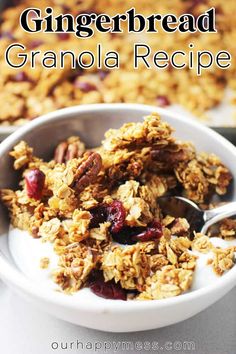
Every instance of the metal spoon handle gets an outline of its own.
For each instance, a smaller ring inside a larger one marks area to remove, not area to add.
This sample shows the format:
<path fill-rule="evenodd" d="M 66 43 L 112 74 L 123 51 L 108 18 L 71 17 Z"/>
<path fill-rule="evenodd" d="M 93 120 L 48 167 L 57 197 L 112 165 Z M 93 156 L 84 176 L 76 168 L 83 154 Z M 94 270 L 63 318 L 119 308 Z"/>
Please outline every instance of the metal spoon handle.
<path fill-rule="evenodd" d="M 205 224 L 200 232 L 205 233 L 210 226 L 228 217 L 230 217 L 234 215 L 236 215 L 236 202 L 232 202 L 213 209 L 212 210 L 208 210 L 204 212 L 204 216 Z"/>

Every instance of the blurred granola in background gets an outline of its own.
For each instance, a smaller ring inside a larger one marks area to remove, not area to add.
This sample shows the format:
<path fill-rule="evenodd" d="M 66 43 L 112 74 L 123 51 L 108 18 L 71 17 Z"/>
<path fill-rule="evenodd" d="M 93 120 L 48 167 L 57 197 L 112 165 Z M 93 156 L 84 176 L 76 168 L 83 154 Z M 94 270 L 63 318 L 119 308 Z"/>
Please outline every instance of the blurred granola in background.
<path fill-rule="evenodd" d="M 235 68 L 235 60 L 233 56 L 231 67 L 227 70 L 221 70 L 215 66 L 203 72 L 201 77 L 197 77 L 195 72 L 187 69 L 179 70 L 152 70 L 142 67 L 138 70 L 133 70 L 133 43 L 144 42 L 150 45 L 154 51 L 162 49 L 169 53 L 177 49 L 188 50 L 188 44 L 194 41 L 195 51 L 207 49 L 215 54 L 220 50 L 226 50 L 233 54 L 236 49 L 236 32 L 234 15 L 236 11 L 236 0 L 177 0 L 170 2 L 143 0 L 136 1 L 94 0 L 79 1 L 49 0 L 34 1 L 30 0 L 16 1 L 14 6 L 8 8 L 1 14 L 0 31 L 0 53 L 4 53 L 9 44 L 19 42 L 26 46 L 27 50 L 53 50 L 57 53 L 61 50 L 89 50 L 95 53 L 98 42 L 102 44 L 104 51 L 115 50 L 120 53 L 120 70 L 104 70 L 72 70 L 68 64 L 64 70 L 54 69 L 48 70 L 38 66 L 33 71 L 27 64 L 23 69 L 13 70 L 5 63 L 4 54 L 0 58 L 0 102 L 1 106 L 0 119 L 1 124 L 8 125 L 19 125 L 42 114 L 61 108 L 79 104 L 124 102 L 141 103 L 164 106 L 174 103 L 180 104 L 198 116 L 202 116 L 206 110 L 216 106 L 222 101 L 226 86 L 236 91 Z M 85 40 L 77 38 L 74 34 L 38 33 L 32 34 L 24 32 L 19 25 L 19 18 L 22 11 L 28 7 L 37 7 L 43 10 L 47 7 L 53 7 L 55 14 L 70 13 L 75 16 L 81 13 L 106 13 L 110 15 L 124 12 L 133 6 L 142 14 L 158 13 L 163 14 L 172 13 L 179 15 L 185 13 L 191 13 L 195 16 L 212 7 L 216 8 L 216 20 L 218 32 L 213 34 L 166 33 L 162 30 L 155 34 L 120 34 L 100 33 L 96 32 L 94 36 Z"/>

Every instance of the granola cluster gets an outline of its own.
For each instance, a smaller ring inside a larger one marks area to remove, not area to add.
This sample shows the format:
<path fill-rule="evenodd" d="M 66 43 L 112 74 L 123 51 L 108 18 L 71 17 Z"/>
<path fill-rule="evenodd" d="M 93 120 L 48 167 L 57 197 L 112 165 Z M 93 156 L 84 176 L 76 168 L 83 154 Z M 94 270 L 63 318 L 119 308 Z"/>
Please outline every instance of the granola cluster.
<path fill-rule="evenodd" d="M 213 196 L 225 194 L 232 178 L 229 171 L 216 156 L 205 154 L 198 154 L 192 144 L 176 140 L 172 134 L 172 128 L 154 113 L 141 122 L 124 124 L 120 129 L 108 131 L 100 147 L 88 150 L 78 137 L 71 137 L 57 146 L 52 161 L 46 162 L 35 156 L 32 148 L 22 141 L 18 143 L 10 154 L 14 159 L 13 165 L 22 175 L 18 190 L 1 189 L 1 198 L 9 210 L 13 227 L 28 231 L 34 238 L 40 238 L 44 242 L 51 242 L 59 259 L 57 268 L 53 274 L 54 281 L 66 292 L 74 292 L 88 285 L 97 295 L 115 299 L 135 298 L 140 300 L 165 298 L 181 294 L 191 288 L 197 257 L 193 252 L 211 253 L 214 258 L 209 260 L 217 274 L 222 274 L 233 266 L 235 248 L 221 249 L 213 246 L 208 236 L 197 233 L 192 238 L 188 221 L 184 218 L 176 218 L 170 215 L 163 215 L 158 203 L 158 198 L 166 194 L 175 195 L 177 190 L 198 203 L 208 203 Z M 42 259 L 41 268 L 47 268 L 50 259 Z M 231 229 L 230 236 L 236 236 Z M 228 230 L 236 225 L 228 225 Z"/>
<path fill-rule="evenodd" d="M 0 123 L 18 125 L 50 111 L 74 105 L 92 103 L 134 102 L 166 106 L 172 103 L 178 103 L 197 115 L 202 116 L 205 111 L 216 106 L 222 101 L 224 94 L 224 88 L 229 87 L 235 91 L 235 58 L 232 58 L 232 66 L 226 70 L 221 70 L 214 65 L 210 70 L 205 70 L 200 77 L 187 68 L 180 70 L 163 70 L 147 69 L 143 64 L 137 71 L 133 67 L 133 43 L 144 42 L 152 48 L 153 52 L 163 49 L 169 54 L 177 50 L 188 50 L 188 43 L 194 43 L 194 51 L 206 49 L 214 54 L 223 49 L 231 53 L 235 53 L 235 40 L 236 34 L 234 16 L 236 9 L 236 0 L 175 0 L 175 2 L 143 0 L 136 1 L 126 0 L 118 2 L 114 0 L 79 0 L 64 1 L 60 0 L 42 0 L 37 2 L 29 0 L 14 1 L 14 7 L 7 8 L 1 15 L 0 30 L 0 52 L 4 53 L 11 43 L 22 43 L 26 48 L 25 54 L 35 50 L 47 51 L 52 49 L 58 54 L 60 50 L 74 50 L 77 55 L 79 51 L 88 50 L 96 54 L 98 42 L 104 49 L 104 54 L 108 50 L 113 50 L 120 53 L 120 68 L 109 70 L 105 69 L 73 70 L 67 64 L 63 70 L 52 69 L 48 70 L 38 65 L 33 71 L 30 67 L 30 63 L 21 69 L 12 69 L 6 64 L 3 54 L 0 59 L 0 100 L 1 106 Z M 52 7 L 55 14 L 70 13 L 75 16 L 79 13 L 104 13 L 105 8 L 107 14 L 112 15 L 124 12 L 134 6 L 137 13 L 147 14 L 158 13 L 163 14 L 172 13 L 178 16 L 185 13 L 192 13 L 195 17 L 212 7 L 216 8 L 217 33 L 213 34 L 185 33 L 167 33 L 163 31 L 153 34 L 129 34 L 125 31 L 119 34 L 101 33 L 96 32 L 93 37 L 85 40 L 77 38 L 73 34 L 39 33 L 32 34 L 24 32 L 19 25 L 19 18 L 22 10 L 36 6 L 41 9 L 43 14 L 46 7 Z"/>

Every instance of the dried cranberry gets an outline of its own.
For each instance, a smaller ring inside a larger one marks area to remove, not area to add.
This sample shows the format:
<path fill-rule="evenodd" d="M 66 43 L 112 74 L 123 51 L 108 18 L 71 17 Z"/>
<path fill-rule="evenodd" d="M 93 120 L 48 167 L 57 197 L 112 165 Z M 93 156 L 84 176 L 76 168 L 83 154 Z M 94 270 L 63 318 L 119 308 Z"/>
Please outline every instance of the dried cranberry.
<path fill-rule="evenodd" d="M 30 20 L 35 18 L 36 16 L 37 18 L 37 14 L 34 10 L 30 10 L 28 13 L 28 17 Z"/>
<path fill-rule="evenodd" d="M 64 41 L 69 39 L 70 37 L 69 33 L 63 32 L 62 33 L 58 33 L 57 35 L 60 40 Z"/>
<path fill-rule="evenodd" d="M 6 31 L 5 31 L 1 33 L 0 34 L 0 39 L 5 39 L 14 40 L 15 38 L 10 32 Z"/>
<path fill-rule="evenodd" d="M 63 3 L 62 8 L 64 13 L 68 13 L 70 11 L 70 7 L 64 4 Z"/>
<path fill-rule="evenodd" d="M 38 47 L 43 44 L 44 44 L 44 41 L 40 40 L 33 40 L 29 43 L 28 47 L 31 49 L 37 48 Z"/>
<path fill-rule="evenodd" d="M 90 224 L 90 228 L 95 228 L 99 226 L 99 224 L 105 222 L 107 219 L 107 209 L 106 205 L 100 205 L 90 210 L 91 218 Z"/>
<path fill-rule="evenodd" d="M 162 226 L 160 222 L 156 220 L 154 220 L 144 231 L 140 233 L 133 236 L 132 237 L 133 240 L 138 241 L 145 242 L 153 240 L 153 241 L 159 239 L 162 235 L 163 234 L 162 230 Z"/>
<path fill-rule="evenodd" d="M 98 70 L 98 75 L 101 81 L 103 81 L 109 74 L 109 72 L 104 70 L 100 70 L 99 72 Z"/>
<path fill-rule="evenodd" d="M 79 89 L 83 92 L 87 93 L 92 91 L 96 91 L 97 89 L 97 88 L 93 83 L 87 82 L 76 80 L 75 79 L 74 86 Z"/>
<path fill-rule="evenodd" d="M 113 32 L 110 32 L 109 34 L 111 39 L 116 39 L 118 36 L 118 34 Z"/>
<path fill-rule="evenodd" d="M 100 297 L 107 298 L 105 299 L 122 300 L 127 300 L 127 298 L 126 291 L 121 287 L 119 283 L 115 283 L 114 281 L 110 281 L 106 282 L 102 279 L 97 279 L 90 283 L 90 288 L 93 293 Z"/>
<path fill-rule="evenodd" d="M 127 244 L 129 245 L 134 244 L 139 241 L 140 242 L 145 242 L 153 240 L 154 241 L 159 239 L 162 235 L 162 226 L 159 221 L 154 220 L 154 221 L 145 228 L 143 227 L 131 227 L 133 228 L 127 227 L 123 228 L 121 231 L 116 234 L 112 235 L 113 240 L 121 244 Z"/>
<path fill-rule="evenodd" d="M 25 178 L 26 184 L 26 188 L 28 197 L 33 198 L 37 200 L 41 199 L 45 181 L 45 176 L 43 172 L 37 168 L 31 170 L 29 170 L 26 175 Z"/>
<path fill-rule="evenodd" d="M 121 201 L 115 200 L 109 205 L 108 205 L 107 209 L 108 215 L 107 219 L 110 223 L 111 221 L 111 232 L 113 233 L 117 233 L 123 229 L 125 223 L 126 213 L 125 209 Z"/>
<path fill-rule="evenodd" d="M 146 229 L 142 227 L 134 227 L 132 228 L 128 227 L 124 227 L 121 231 L 117 233 L 112 235 L 113 240 L 118 243 L 127 245 L 131 245 L 137 243 L 137 240 L 134 240 L 133 237 L 134 236 L 144 231 Z"/>
<path fill-rule="evenodd" d="M 16 82 L 22 82 L 29 81 L 28 77 L 26 73 L 22 71 L 18 72 L 15 76 L 14 74 L 13 80 Z"/>
<path fill-rule="evenodd" d="M 158 95 L 156 99 L 158 106 L 163 107 L 169 106 L 170 105 L 170 101 L 169 100 L 166 96 L 162 95 Z"/>

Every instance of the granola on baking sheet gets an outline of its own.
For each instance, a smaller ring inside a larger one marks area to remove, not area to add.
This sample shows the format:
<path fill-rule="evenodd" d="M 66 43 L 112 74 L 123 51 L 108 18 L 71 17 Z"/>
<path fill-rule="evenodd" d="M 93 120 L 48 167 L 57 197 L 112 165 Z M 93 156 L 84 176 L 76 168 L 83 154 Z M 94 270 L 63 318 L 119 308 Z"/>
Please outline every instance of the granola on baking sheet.
<path fill-rule="evenodd" d="M 52 69 L 48 70 L 38 66 L 33 71 L 28 63 L 23 69 L 12 69 L 5 64 L 4 56 L 0 57 L 0 100 L 1 106 L 0 123 L 6 125 L 19 125 L 48 112 L 65 107 L 81 104 L 94 103 L 134 102 L 166 106 L 172 103 L 179 103 L 193 113 L 202 117 L 207 110 L 218 105 L 223 100 L 225 88 L 229 87 L 235 91 L 235 61 L 234 57 L 231 67 L 226 70 L 221 70 L 215 66 L 198 77 L 186 68 L 179 70 L 150 70 L 143 65 L 136 71 L 132 66 L 132 43 L 143 41 L 155 51 L 161 48 L 168 53 L 181 49 L 186 50 L 186 43 L 194 41 L 195 51 L 200 50 L 204 47 L 215 54 L 223 48 L 230 53 L 235 53 L 235 42 L 236 34 L 234 14 L 236 10 L 236 0 L 186 0 L 175 0 L 174 2 L 146 0 L 124 0 L 120 2 L 113 0 L 73 0 L 69 1 L 57 0 L 43 0 L 36 2 L 32 0 L 22 0 L 14 2 L 14 6 L 5 9 L 1 15 L 0 30 L 0 50 L 3 54 L 9 45 L 16 42 L 21 43 L 26 47 L 26 53 L 35 50 L 47 51 L 52 49 L 57 53 L 61 50 L 69 50 L 78 48 L 96 53 L 97 43 L 101 43 L 103 48 L 120 52 L 120 66 L 119 70 L 92 69 L 88 70 L 73 70 L 66 66 L 63 70 Z M 149 14 L 154 13 L 172 13 L 177 15 L 185 13 L 192 13 L 195 17 L 212 7 L 216 8 L 217 33 L 202 36 L 197 33 L 186 34 L 177 32 L 169 34 L 159 30 L 158 35 L 149 33 L 144 38 L 139 34 L 118 33 L 118 35 L 107 33 L 95 33 L 93 37 L 85 40 L 76 38 L 72 34 L 66 33 L 62 34 L 38 33 L 31 34 L 23 31 L 19 25 L 19 18 L 22 10 L 36 6 L 44 11 L 45 7 L 53 7 L 55 14 L 70 13 L 74 16 L 79 13 L 103 13 L 105 8 L 107 14 L 121 13 L 134 6 L 137 13 Z"/>
<path fill-rule="evenodd" d="M 213 247 L 209 236 L 196 233 L 193 240 L 190 236 L 190 226 L 186 218 L 176 218 L 170 215 L 164 216 L 158 204 L 158 198 L 168 193 L 176 194 L 175 189 L 198 203 L 208 203 L 212 196 L 225 194 L 232 178 L 230 172 L 217 157 L 211 154 L 199 154 L 191 143 L 178 141 L 172 135 L 173 130 L 167 123 L 163 122 L 157 114 L 153 113 L 141 122 L 124 124 L 120 129 L 109 129 L 100 147 L 88 150 L 78 137 L 71 137 L 59 144 L 51 161 L 47 162 L 35 156 L 32 148 L 22 141 L 15 146 L 10 154 L 14 160 L 12 166 L 22 174 L 18 190 L 1 189 L 1 199 L 9 209 L 12 226 L 27 231 L 34 237 L 53 244 L 54 251 L 58 256 L 58 268 L 53 271 L 53 278 L 63 291 L 70 293 L 89 286 L 94 293 L 107 298 L 120 299 L 161 299 L 179 295 L 190 289 L 195 271 L 197 258 L 193 251 L 204 253 L 212 252 L 208 262 L 219 276 L 234 266 L 234 247 L 225 249 Z M 234 229 L 235 224 L 230 225 L 228 220 L 226 235 L 236 236 L 230 228 Z M 48 268 L 49 259 L 45 258 L 41 260 L 41 268 Z M 222 231 L 224 237 L 225 227 Z"/>

